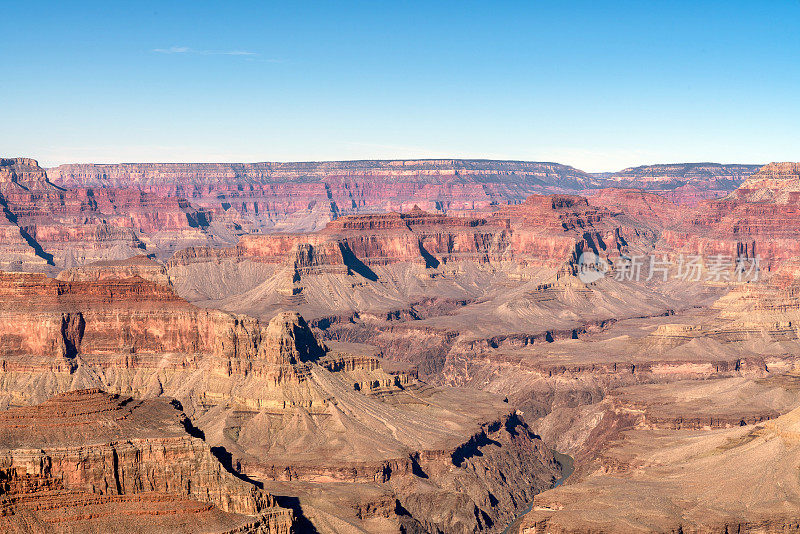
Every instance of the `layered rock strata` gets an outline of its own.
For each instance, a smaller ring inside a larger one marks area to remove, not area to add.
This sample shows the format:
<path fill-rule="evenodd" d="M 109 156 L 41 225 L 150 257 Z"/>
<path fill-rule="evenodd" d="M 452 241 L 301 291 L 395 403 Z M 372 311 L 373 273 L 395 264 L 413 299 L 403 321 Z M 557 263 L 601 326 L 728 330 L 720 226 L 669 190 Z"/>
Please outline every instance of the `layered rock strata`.
<path fill-rule="evenodd" d="M 770 414 L 763 421 L 743 419 L 733 425 L 709 425 L 697 430 L 690 425 L 660 429 L 629 425 L 626 431 L 617 435 L 600 460 L 601 468 L 572 483 L 536 496 L 531 511 L 522 521 L 518 532 L 528 534 L 544 532 L 578 533 L 593 532 L 618 532 L 622 524 L 629 532 L 774 532 L 795 530 L 800 520 L 800 492 L 795 471 L 798 452 L 798 410 L 784 406 L 784 415 Z M 687 406 L 680 406 L 681 399 L 679 395 L 675 400 L 678 412 L 688 416 Z M 683 391 L 717 386 L 709 385 L 683 387 Z M 748 412 L 749 398 L 745 398 L 741 411 Z M 712 405 L 719 401 L 712 395 L 705 400 Z M 645 404 L 652 404 L 657 399 L 644 399 Z"/>
<path fill-rule="evenodd" d="M 751 175 L 759 169 L 759 165 L 724 164 L 708 163 L 674 164 L 649 165 L 627 168 L 617 172 L 595 175 L 605 186 L 610 187 L 642 189 L 658 193 L 678 204 L 695 205 L 705 200 L 723 197 L 738 187 Z"/>
<path fill-rule="evenodd" d="M 181 197 L 162 197 L 131 188 L 63 188 L 53 184 L 34 159 L 2 159 L 0 166 L 0 231 L 9 238 L 3 241 L 3 259 L 7 266 L 27 270 L 46 270 L 46 265 L 70 266 L 102 259 L 121 259 L 151 251 L 171 250 L 177 242 L 185 244 L 211 242 L 214 238 L 209 235 L 210 214 L 194 207 Z"/>
<path fill-rule="evenodd" d="M 39 405 L 0 412 L 0 471 L 3 481 L 0 490 L 0 523 L 4 531 L 55 532 L 112 528 L 117 532 L 154 532 L 166 529 L 174 531 L 290 533 L 293 525 L 292 511 L 277 507 L 274 497 L 226 472 L 204 441 L 187 433 L 192 424 L 166 399 L 141 401 L 96 390 L 73 391 L 59 395 Z"/>
<path fill-rule="evenodd" d="M 55 280 L 39 274 L 7 273 L 0 277 L 3 308 L 0 312 L 3 351 L 0 378 L 3 406 L 31 404 L 58 392 L 93 386 L 121 395 L 176 397 L 230 469 L 255 480 L 315 484 L 357 484 L 380 489 L 396 504 L 386 507 L 370 501 L 360 519 L 342 511 L 346 522 L 380 524 L 382 529 L 412 525 L 429 532 L 495 531 L 537 492 L 549 486 L 559 470 L 548 450 L 510 406 L 491 395 L 468 391 L 432 388 L 403 373 L 385 372 L 376 356 L 349 351 L 345 345 L 325 346 L 297 313 L 281 313 L 265 326 L 255 319 L 194 307 L 176 296 L 171 289 L 140 278 L 65 275 Z M 294 495 L 290 485 L 283 495 Z"/>

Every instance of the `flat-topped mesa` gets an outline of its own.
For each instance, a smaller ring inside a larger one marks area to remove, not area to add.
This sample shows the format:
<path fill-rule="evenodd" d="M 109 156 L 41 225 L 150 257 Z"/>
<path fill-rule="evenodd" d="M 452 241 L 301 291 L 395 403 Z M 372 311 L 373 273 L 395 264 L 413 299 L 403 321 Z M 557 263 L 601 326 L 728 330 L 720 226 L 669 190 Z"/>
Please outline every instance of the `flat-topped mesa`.
<path fill-rule="evenodd" d="M 494 176 L 501 182 L 522 182 L 524 178 L 536 177 L 540 182 L 591 182 L 591 176 L 569 166 L 543 162 L 441 159 L 437 160 L 374 160 L 307 162 L 215 163 L 136 163 L 114 164 L 67 164 L 48 170 L 48 174 L 58 183 L 69 186 L 99 187 L 118 186 L 144 186 L 160 184 L 184 184 L 188 185 L 209 184 L 222 184 L 240 181 L 251 183 L 279 183 L 303 178 L 310 181 L 338 180 L 355 177 L 409 177 L 414 181 L 430 181 L 430 177 Z"/>
<path fill-rule="evenodd" d="M 639 189 L 607 188 L 600 190 L 588 199 L 593 206 L 605 208 L 617 214 L 635 220 L 653 223 L 659 223 L 660 226 L 673 224 L 681 213 L 687 214 L 690 210 L 681 207 L 661 195 Z"/>
<path fill-rule="evenodd" d="M 666 190 L 672 190 L 688 184 L 699 186 L 710 189 L 725 190 L 732 190 L 749 176 L 758 170 L 759 165 L 726 164 L 710 163 L 677 163 L 668 164 L 647 165 L 627 168 L 617 172 L 604 175 L 600 175 L 605 181 L 615 183 L 620 187 L 635 187 L 647 189 Z"/>
<path fill-rule="evenodd" d="M 326 224 L 325 230 L 330 233 L 335 233 L 350 230 L 360 231 L 373 230 L 390 230 L 407 228 L 408 224 L 400 213 L 395 212 L 391 212 L 386 214 L 353 215 L 337 219 Z"/>
<path fill-rule="evenodd" d="M 344 272 L 360 274 L 368 278 L 375 276 L 367 267 L 409 262 L 431 267 L 459 260 L 468 260 L 480 263 L 513 260 L 528 264 L 545 264 L 557 266 L 570 258 L 577 243 L 584 242 L 603 247 L 618 248 L 618 229 L 609 210 L 589 205 L 585 197 L 565 195 L 532 195 L 522 204 L 502 207 L 484 217 L 456 217 L 422 211 L 417 205 L 411 212 L 346 216 L 331 222 L 321 231 L 305 234 L 243 235 L 234 249 L 193 248 L 177 252 L 169 262 L 168 267 L 222 259 L 250 260 L 262 263 L 287 264 L 291 283 L 296 283 L 302 275 L 323 272 L 323 266 L 335 267 L 328 272 Z"/>
<path fill-rule="evenodd" d="M 578 207 L 589 207 L 585 197 L 573 195 L 563 195 L 557 194 L 555 195 L 531 195 L 521 204 L 525 207 L 531 207 L 557 210 Z"/>
<path fill-rule="evenodd" d="M 158 164 L 66 165 L 47 171 L 51 180 L 63 187 L 135 188 L 162 197 L 180 197 L 188 199 L 194 206 L 208 211 L 214 219 L 240 234 L 268 229 L 287 231 L 306 231 L 319 229 L 327 222 L 343 215 L 410 210 L 414 205 L 445 213 L 489 208 L 493 205 L 521 202 L 529 194 L 579 190 L 597 185 L 590 175 L 568 166 L 551 163 L 475 160 L 415 160 L 411 161 L 378 161 L 218 164 Z"/>
<path fill-rule="evenodd" d="M 611 213 L 590 205 L 585 197 L 570 195 L 530 195 L 522 204 L 510 206 L 503 206 L 491 215 L 490 219 L 494 220 L 508 218 L 513 225 L 554 231 L 567 231 L 588 228 L 605 221 Z"/>
<path fill-rule="evenodd" d="M 602 173 L 593 175 L 604 187 L 645 189 L 657 193 L 679 205 L 692 206 L 706 200 L 720 198 L 727 195 L 760 167 L 756 165 L 701 163 L 648 165 L 629 168 L 613 173 Z"/>
<path fill-rule="evenodd" d="M 174 293 L 171 288 L 145 280 L 137 276 L 127 278 L 109 277 L 98 280 L 99 283 L 78 279 L 68 280 L 51 278 L 41 273 L 10 273 L 0 271 L 0 311 L 14 312 L 21 309 L 47 311 L 88 311 L 92 308 L 101 309 L 113 308 L 140 307 L 154 308 L 168 306 L 180 308 L 190 306 L 186 301 Z"/>
<path fill-rule="evenodd" d="M 165 266 L 144 255 L 141 255 L 119 260 L 103 260 L 78 267 L 74 267 L 60 272 L 56 278 L 65 281 L 93 281 L 132 278 L 136 276 L 162 286 L 171 286 L 172 282 Z"/>
<path fill-rule="evenodd" d="M 0 158 L 0 185 L 8 183 L 46 181 L 46 175 L 45 170 L 41 168 L 36 160 L 29 158 Z"/>
<path fill-rule="evenodd" d="M 463 226 L 468 227 L 482 226 L 487 224 L 487 220 L 483 218 L 446 216 L 440 213 L 432 213 L 422 210 L 416 203 L 411 210 L 404 213 L 392 212 L 384 214 L 371 214 L 346 216 L 330 222 L 326 225 L 324 233 L 337 234 L 350 230 L 357 231 L 411 229 L 415 227 L 430 227 L 434 226 L 455 227 Z"/>
<path fill-rule="evenodd" d="M 792 162 L 781 162 L 767 164 L 750 177 L 735 191 L 731 195 L 728 199 L 746 202 L 768 202 L 778 204 L 800 204 L 800 163 Z"/>
<path fill-rule="evenodd" d="M 12 408 L 0 414 L 0 468 L 4 481 L 4 503 L 0 526 L 4 530 L 20 526 L 15 516 L 68 530 L 104 530 L 112 525 L 115 532 L 145 532 L 179 529 L 188 516 L 205 525 L 211 533 L 263 523 L 263 533 L 288 534 L 293 522 L 291 511 L 278 507 L 273 497 L 227 472 L 203 440 L 188 433 L 191 423 L 168 399 L 138 400 L 91 389 L 64 393 L 36 406 Z M 128 513 L 116 514 L 121 509 L 130 509 Z"/>

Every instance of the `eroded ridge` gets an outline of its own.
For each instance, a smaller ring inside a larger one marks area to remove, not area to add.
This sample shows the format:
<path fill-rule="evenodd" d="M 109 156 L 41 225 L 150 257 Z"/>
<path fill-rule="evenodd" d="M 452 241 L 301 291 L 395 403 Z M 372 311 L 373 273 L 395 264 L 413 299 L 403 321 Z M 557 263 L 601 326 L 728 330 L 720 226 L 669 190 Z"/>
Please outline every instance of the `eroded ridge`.
<path fill-rule="evenodd" d="M 189 421 L 168 399 L 139 400 L 91 389 L 73 391 L 58 395 L 39 405 L 10 409 L 0 414 L 0 522 L 4 531 L 58 532 L 112 528 L 118 532 L 184 531 L 290 533 L 293 522 L 292 511 L 278 507 L 272 496 L 227 472 L 203 440 L 188 433 Z"/>

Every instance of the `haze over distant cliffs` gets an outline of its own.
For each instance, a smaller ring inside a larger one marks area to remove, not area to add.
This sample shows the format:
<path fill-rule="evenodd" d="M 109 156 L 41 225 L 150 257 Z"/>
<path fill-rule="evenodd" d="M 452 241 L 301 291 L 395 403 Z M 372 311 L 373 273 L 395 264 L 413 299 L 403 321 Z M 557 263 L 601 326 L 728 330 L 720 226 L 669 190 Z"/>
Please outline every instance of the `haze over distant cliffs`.
<path fill-rule="evenodd" d="M 420 160 L 370 160 L 314 162 L 210 163 L 133 163 L 111 164 L 67 164 L 48 169 L 48 174 L 54 182 L 64 186 L 101 187 L 151 187 L 169 185 L 211 185 L 228 184 L 232 181 L 246 183 L 279 183 L 289 181 L 335 183 L 337 178 L 368 182 L 382 180 L 389 183 L 413 183 L 428 184 L 447 183 L 456 177 L 464 183 L 503 184 L 509 187 L 516 185 L 523 188 L 550 187 L 565 190 L 575 190 L 611 186 L 669 190 L 689 184 L 702 189 L 712 186 L 718 189 L 733 190 L 761 165 L 697 163 L 660 164 L 626 168 L 618 172 L 588 173 L 567 165 L 543 162 L 466 159 Z"/>
<path fill-rule="evenodd" d="M 600 173 L 592 175 L 606 187 L 637 188 L 660 193 L 667 198 L 681 204 L 695 204 L 703 200 L 722 197 L 735 189 L 745 180 L 759 169 L 760 165 L 704 163 L 677 163 L 669 164 L 647 165 L 627 168 L 613 173 Z"/>
<path fill-rule="evenodd" d="M 757 169 L 758 165 L 686 164 L 655 165 L 626 169 L 617 173 L 589 174 L 568 165 L 541 162 L 451 159 L 447 160 L 375 160 L 318 162 L 70 164 L 48 169 L 47 175 L 53 183 L 66 188 L 136 188 L 159 196 L 184 197 L 198 207 L 231 216 L 238 215 L 244 228 L 251 230 L 264 228 L 312 230 L 341 215 L 397 210 L 406 211 L 416 204 L 423 209 L 453 213 L 465 210 L 485 209 L 492 205 L 521 202 L 532 193 L 579 192 L 607 187 L 637 187 L 666 192 L 673 201 L 693 204 L 700 200 L 725 196 Z"/>
<path fill-rule="evenodd" d="M 564 193 L 591 195 L 605 187 L 637 187 L 659 193 L 677 203 L 695 204 L 705 199 L 726 196 L 755 170 L 755 165 L 681 164 L 632 168 L 610 175 L 591 175 L 571 167 L 554 163 L 478 160 L 419 160 L 233 164 L 168 163 L 163 164 L 65 165 L 45 171 L 31 158 L 0 159 L 0 231 L 5 237 L 0 264 L 63 267 L 101 260 L 119 259 L 146 252 L 165 258 L 182 247 L 204 245 L 231 245 L 242 235 L 261 232 L 313 231 L 340 217 L 354 214 L 408 211 L 416 205 L 423 210 L 450 215 L 489 214 L 499 206 L 520 203 L 533 194 Z"/>

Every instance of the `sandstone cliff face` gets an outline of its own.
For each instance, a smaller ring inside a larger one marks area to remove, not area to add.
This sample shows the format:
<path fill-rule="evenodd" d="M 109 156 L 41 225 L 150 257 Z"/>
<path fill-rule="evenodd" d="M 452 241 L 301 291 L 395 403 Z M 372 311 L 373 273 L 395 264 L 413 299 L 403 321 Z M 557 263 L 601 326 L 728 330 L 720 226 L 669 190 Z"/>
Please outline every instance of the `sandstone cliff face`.
<path fill-rule="evenodd" d="M 255 319 L 193 307 L 175 295 L 170 288 L 139 278 L 64 275 L 60 281 L 39 274 L 5 273 L 0 280 L 3 308 L 0 312 L 2 405 L 29 404 L 49 395 L 82 387 L 98 387 L 121 395 L 177 397 L 210 443 L 226 452 L 230 468 L 260 481 L 379 484 L 401 505 L 387 509 L 384 519 L 398 522 L 406 513 L 427 529 L 448 532 L 492 531 L 511 518 L 524 501 L 551 483 L 558 469 L 547 449 L 505 403 L 479 392 L 439 390 L 417 382 L 409 375 L 385 372 L 376 357 L 332 349 L 321 343 L 298 313 L 277 314 L 265 327 Z M 210 468 L 204 463 L 186 469 L 169 461 L 180 450 L 197 445 L 196 438 L 181 437 L 146 449 L 136 443 L 104 449 L 84 462 L 85 470 L 66 475 L 82 488 L 94 487 L 115 495 L 134 487 L 161 493 L 178 481 L 186 491 L 202 492 L 223 511 L 250 513 L 253 503 L 243 498 L 221 503 L 221 493 L 203 489 L 203 478 L 188 482 L 191 471 L 200 476 Z M 36 455 L 26 457 L 27 464 L 50 465 L 66 471 L 78 461 L 74 456 Z M 116 408 L 85 409 L 90 418 L 107 411 L 114 420 L 130 421 L 128 402 Z M 169 476 L 153 474 L 150 464 L 166 461 L 173 470 Z M 117 467 L 115 479 L 98 466 L 113 466 L 116 458 L 117 466 L 138 462 L 136 468 Z M 59 413 L 57 401 L 36 412 Z M 78 406 L 81 399 L 65 398 L 66 405 Z M 61 436 L 59 423 L 53 423 L 55 437 Z M 431 507 L 432 497 L 445 505 Z M 39 439 L 50 439 L 48 430 Z"/>
<path fill-rule="evenodd" d="M 234 249 L 189 249 L 176 253 L 170 261 L 171 266 L 186 265 L 193 262 L 233 258 L 239 260 L 248 259 L 269 263 L 292 262 L 296 269 L 325 265 L 342 265 L 353 271 L 363 270 L 362 265 L 374 266 L 410 261 L 432 268 L 444 263 L 462 260 L 481 262 L 515 260 L 523 263 L 559 265 L 583 242 L 591 242 L 595 247 L 601 244 L 610 252 L 618 247 L 615 225 L 608 211 L 590 207 L 584 197 L 532 195 L 521 205 L 505 207 L 484 218 L 450 217 L 426 212 L 417 207 L 408 212 L 344 217 L 329 223 L 323 231 L 307 234 L 244 235 Z"/>
<path fill-rule="evenodd" d="M 519 202 L 532 193 L 581 189 L 594 183 L 589 175 L 571 167 L 550 163 L 471 160 L 407 160 L 403 161 L 370 161 L 298 163 L 66 165 L 48 170 L 51 180 L 64 187 L 136 188 L 163 198 L 182 197 L 213 214 L 214 219 L 247 232 L 269 228 L 284 230 L 314 230 L 341 215 L 391 211 L 406 211 L 416 204 L 427 210 L 450 211 L 485 209 L 492 205 Z"/>
<path fill-rule="evenodd" d="M 660 226 L 677 221 L 682 213 L 689 211 L 680 208 L 673 202 L 661 195 L 637 189 L 627 189 L 607 188 L 588 198 L 592 205 L 608 209 L 615 213 L 639 222 L 653 222 Z"/>
<path fill-rule="evenodd" d="M 685 206 L 695 206 L 705 201 L 724 197 L 740 185 L 759 169 L 758 165 L 723 164 L 709 163 L 647 165 L 629 168 L 613 173 L 598 173 L 594 175 L 601 187 L 613 189 L 637 189 L 657 194 L 678 205 Z M 582 194 L 594 195 L 598 193 L 597 189 L 583 190 Z"/>
<path fill-rule="evenodd" d="M 153 531 L 172 527 L 178 530 L 189 521 L 209 522 L 200 529 L 220 532 L 241 528 L 245 531 L 289 534 L 293 522 L 291 511 L 278 508 L 273 497 L 226 472 L 202 440 L 187 433 L 188 420 L 166 400 L 139 401 L 94 390 L 81 390 L 60 395 L 37 406 L 13 409 L 0 413 L 0 465 L 5 481 L 0 493 L 3 510 L 1 521 L 5 529 L 18 529 L 33 517 L 46 531 L 97 528 L 110 519 L 115 522 L 114 531 Z"/>
<path fill-rule="evenodd" d="M 231 244 L 241 235 L 264 231 L 321 230 L 325 224 L 344 215 L 410 210 L 415 204 L 425 210 L 458 215 L 488 214 L 498 205 L 517 204 L 534 193 L 589 191 L 606 184 L 646 188 L 655 183 L 679 203 L 694 203 L 731 190 L 749 171 L 750 166 L 722 166 L 714 164 L 687 164 L 627 170 L 612 176 L 593 177 L 571 167 L 549 163 L 470 160 L 374 161 L 301 163 L 66 165 L 44 172 L 33 159 L 3 159 L 0 201 L 6 208 L 7 232 L 13 244 L 2 254 L 11 269 L 46 270 L 48 264 L 64 268 L 100 260 L 122 259 L 146 252 L 164 257 L 186 246 Z"/>
<path fill-rule="evenodd" d="M 759 171 L 748 178 L 731 196 L 736 200 L 748 202 L 768 202 L 780 204 L 800 204 L 800 163 L 783 162 L 781 163 L 771 163 L 763 167 Z"/>
<path fill-rule="evenodd" d="M 579 183 L 590 182 L 588 175 L 572 167 L 551 163 L 480 160 L 364 160 L 364 161 L 234 163 L 212 163 L 84 165 L 69 164 L 47 170 L 53 181 L 64 185 L 103 187 L 112 186 L 149 185 L 158 183 L 215 185 L 240 181 L 247 183 L 279 183 L 290 181 L 325 182 L 327 178 L 335 179 L 388 176 L 403 184 L 405 179 L 412 183 L 436 183 L 439 177 L 452 177 L 491 176 L 501 182 L 513 183 L 522 181 L 521 177 L 535 177 L 542 182 L 567 188 Z"/>
<path fill-rule="evenodd" d="M 720 255 L 733 261 L 740 259 L 750 262 L 758 256 L 761 276 L 768 277 L 778 275 L 792 279 L 797 278 L 799 251 L 796 236 L 800 226 L 800 174 L 796 163 L 772 163 L 760 169 L 724 198 L 702 201 L 693 206 L 679 205 L 669 200 L 666 196 L 633 189 L 604 189 L 589 197 L 591 205 L 610 209 L 620 227 L 620 232 L 624 237 L 650 235 L 656 254 L 676 259 L 681 255 L 700 255 L 707 258 Z"/>
<path fill-rule="evenodd" d="M 699 254 L 706 256 L 721 254 L 728 257 L 751 259 L 759 256 L 763 276 L 784 270 L 790 277 L 796 277 L 797 270 L 796 259 L 799 251 L 796 236 L 800 226 L 800 209 L 798 205 L 800 186 L 800 175 L 797 170 L 797 164 L 788 163 L 766 165 L 724 199 L 703 202 L 692 209 L 684 209 L 673 218 L 671 223 L 661 223 L 661 245 L 665 252 Z"/>
<path fill-rule="evenodd" d="M 155 261 L 147 256 L 141 255 L 119 260 L 110 260 L 94 262 L 88 265 L 73 268 L 62 271 L 57 275 L 57 279 L 67 281 L 97 281 L 111 279 L 119 279 L 139 277 L 152 282 L 158 285 L 172 287 L 172 282 L 164 265 Z"/>
<path fill-rule="evenodd" d="M 0 183 L 11 183 L 33 181 L 42 181 L 46 179 L 46 175 L 44 169 L 40 168 L 36 160 L 29 158 L 0 158 Z"/>
<path fill-rule="evenodd" d="M 207 243 L 212 239 L 206 230 L 211 222 L 211 214 L 194 207 L 181 197 L 168 198 L 150 194 L 131 188 L 84 188 L 64 189 L 53 184 L 34 160 L 20 158 L 13 160 L 4 159 L 0 169 L 0 205 L 3 211 L 0 222 L 6 232 L 11 234 L 9 241 L 3 241 L 3 259 L 10 262 L 9 266 L 30 270 L 43 270 L 47 265 L 70 266 L 100 259 L 118 259 L 137 255 L 149 248 L 157 251 L 166 247 L 173 241 Z"/>
<path fill-rule="evenodd" d="M 661 192 L 676 191 L 688 186 L 704 191 L 719 193 L 729 192 L 737 187 L 752 174 L 759 169 L 760 165 L 723 164 L 709 163 L 685 163 L 677 164 L 648 165 L 623 169 L 619 172 L 597 175 L 604 180 L 606 185 L 624 188 L 629 188 L 633 187 Z"/>
<path fill-rule="evenodd" d="M 51 279 L 42 274 L 0 273 L 0 342 L 3 370 L 24 371 L 34 362 L 59 372 L 73 372 L 82 361 L 107 366 L 198 369 L 203 358 L 210 357 L 209 363 L 217 372 L 260 375 L 278 384 L 285 380 L 298 381 L 304 373 L 303 362 L 320 356 L 324 350 L 309 333 L 302 318 L 296 315 L 283 315 L 264 330 L 256 320 L 213 310 L 202 310 L 189 305 L 169 288 L 138 278 L 108 278 L 91 281 Z M 36 393 L 48 395 L 58 390 Z"/>

